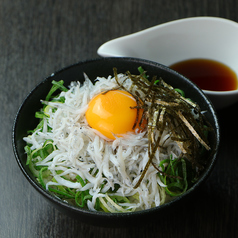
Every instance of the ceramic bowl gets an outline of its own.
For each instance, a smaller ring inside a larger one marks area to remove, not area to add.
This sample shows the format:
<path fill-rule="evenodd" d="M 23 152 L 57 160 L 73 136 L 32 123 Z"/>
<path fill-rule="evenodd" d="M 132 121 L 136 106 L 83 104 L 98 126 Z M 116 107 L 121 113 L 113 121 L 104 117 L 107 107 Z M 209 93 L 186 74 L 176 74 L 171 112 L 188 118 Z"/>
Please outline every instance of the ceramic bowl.
<path fill-rule="evenodd" d="M 102 226 L 126 226 L 138 224 L 142 221 L 144 223 L 151 220 L 154 216 L 164 218 L 163 214 L 168 213 L 169 210 L 177 206 L 203 183 L 210 173 L 213 167 L 215 162 L 220 138 L 218 120 L 214 108 L 210 101 L 199 88 L 183 76 L 163 65 L 153 62 L 145 60 L 130 58 L 102 58 L 78 63 L 63 69 L 53 74 L 45 79 L 32 90 L 25 99 L 20 107 L 15 119 L 13 129 L 13 148 L 17 162 L 22 172 L 32 186 L 45 198 L 58 209 L 67 214 L 84 222 L 95 225 Z M 65 86 L 69 85 L 71 81 L 84 81 L 84 74 L 85 72 L 92 81 L 98 76 L 107 77 L 113 74 L 113 67 L 117 67 L 118 71 L 124 73 L 129 70 L 132 74 L 138 74 L 137 68 L 141 66 L 151 75 L 156 75 L 160 76 L 168 83 L 185 91 L 187 96 L 196 101 L 205 112 L 205 116 L 214 129 L 209 138 L 209 143 L 212 149 L 207 155 L 208 159 L 207 167 L 205 169 L 198 182 L 184 194 L 176 198 L 172 201 L 161 206 L 142 211 L 127 213 L 117 213 L 113 214 L 102 212 L 94 212 L 70 205 L 57 198 L 41 187 L 31 172 L 26 164 L 26 155 L 24 151 L 25 143 L 22 138 L 27 135 L 27 131 L 35 128 L 39 121 L 35 117 L 35 112 L 39 110 L 42 106 L 40 100 L 45 98 L 51 87 L 52 80 L 64 80 Z"/>
<path fill-rule="evenodd" d="M 105 57 L 134 57 L 141 58 L 157 62 L 169 66 L 175 63 L 188 59 L 201 58 L 215 60 L 220 62 L 230 67 L 238 76 L 238 24 L 230 20 L 214 17 L 193 17 L 173 21 L 152 27 L 145 30 L 115 39 L 108 42 L 99 47 L 98 52 L 99 55 Z M 205 94 L 211 99 L 216 109 L 221 109 L 230 105 L 238 101 L 238 89 L 235 90 L 223 92 L 204 90 Z"/>

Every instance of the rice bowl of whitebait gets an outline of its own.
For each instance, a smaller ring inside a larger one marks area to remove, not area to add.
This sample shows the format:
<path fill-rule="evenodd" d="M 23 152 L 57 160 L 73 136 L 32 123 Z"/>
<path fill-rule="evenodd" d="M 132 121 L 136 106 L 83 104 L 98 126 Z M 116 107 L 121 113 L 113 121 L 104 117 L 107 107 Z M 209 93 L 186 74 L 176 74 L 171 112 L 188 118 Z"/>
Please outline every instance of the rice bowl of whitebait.
<path fill-rule="evenodd" d="M 44 80 L 32 90 L 23 102 L 14 121 L 13 134 L 13 147 L 17 162 L 21 170 L 33 187 L 58 209 L 86 223 L 103 226 L 118 226 L 135 224 L 163 214 L 187 197 L 203 183 L 210 173 L 215 163 L 219 142 L 219 127 L 215 111 L 211 103 L 199 88 L 183 76 L 163 65 L 145 60 L 132 58 L 106 58 L 81 62 L 63 69 L 53 74 Z"/>

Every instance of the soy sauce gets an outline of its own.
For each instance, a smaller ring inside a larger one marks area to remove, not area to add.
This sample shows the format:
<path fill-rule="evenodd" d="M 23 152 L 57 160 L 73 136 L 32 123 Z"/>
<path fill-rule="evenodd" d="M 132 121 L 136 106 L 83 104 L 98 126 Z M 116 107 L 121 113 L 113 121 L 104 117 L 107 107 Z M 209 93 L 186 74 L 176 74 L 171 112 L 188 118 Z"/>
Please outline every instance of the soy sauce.
<path fill-rule="evenodd" d="M 178 72 L 188 78 L 196 84 L 203 90 L 220 91 L 225 91 L 236 90 L 238 87 L 238 83 L 236 73 L 230 68 L 224 64 L 213 60 L 203 59 L 191 59 L 176 63 L 170 66 L 170 68 Z"/>

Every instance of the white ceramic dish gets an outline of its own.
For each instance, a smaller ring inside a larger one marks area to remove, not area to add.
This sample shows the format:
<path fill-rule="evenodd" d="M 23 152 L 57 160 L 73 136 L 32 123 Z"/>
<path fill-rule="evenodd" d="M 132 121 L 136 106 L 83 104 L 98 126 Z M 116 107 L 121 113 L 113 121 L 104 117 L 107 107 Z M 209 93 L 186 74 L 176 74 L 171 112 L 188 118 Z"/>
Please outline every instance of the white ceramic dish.
<path fill-rule="evenodd" d="M 181 19 L 155 26 L 142 31 L 112 40 L 99 47 L 98 52 L 99 55 L 105 57 L 131 57 L 147 59 L 158 62 L 167 66 L 183 60 L 195 58 L 203 58 L 215 60 L 225 64 L 231 68 L 238 76 L 238 23 L 226 19 L 214 17 L 193 17 L 191 18 Z M 238 90 L 235 90 L 223 92 L 203 90 L 206 95 L 211 99 L 216 109 L 221 109 L 228 106 L 238 101 Z"/>

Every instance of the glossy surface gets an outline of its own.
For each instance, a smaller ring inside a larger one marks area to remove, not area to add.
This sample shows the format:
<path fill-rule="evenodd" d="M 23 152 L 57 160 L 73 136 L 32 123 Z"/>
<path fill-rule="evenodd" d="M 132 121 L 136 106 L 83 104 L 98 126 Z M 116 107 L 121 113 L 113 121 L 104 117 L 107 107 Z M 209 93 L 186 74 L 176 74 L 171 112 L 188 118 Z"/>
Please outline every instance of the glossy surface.
<path fill-rule="evenodd" d="M 169 66 L 172 69 L 182 74 L 191 80 L 198 85 L 201 89 L 205 90 L 218 91 L 229 91 L 237 89 L 238 81 L 236 73 L 226 65 L 217 61 L 206 59 L 191 59 L 189 60 L 181 61 Z"/>
<path fill-rule="evenodd" d="M 125 91 L 119 90 L 114 90 L 106 93 L 102 93 L 96 96 L 89 102 L 87 111 L 86 112 L 86 119 L 90 126 L 98 131 L 108 139 L 114 140 L 116 136 L 120 137 L 123 134 L 134 131 L 139 128 L 138 122 L 134 130 L 133 127 L 136 121 L 137 115 L 137 110 L 133 107 L 137 107 L 137 103 L 134 97 L 129 93 Z M 140 117 L 138 121 L 140 121 L 141 115 Z"/>
<path fill-rule="evenodd" d="M 12 148 L 12 134 L 13 122 L 18 109 L 26 95 L 47 76 L 53 72 L 65 66 L 79 61 L 98 57 L 97 50 L 100 45 L 109 40 L 148 28 L 162 23 L 187 17 L 208 15 L 224 17 L 234 21 L 238 21 L 237 6 L 237 0 L 222 0 L 218 1 L 202 0 L 168 0 L 164 1 L 138 0 L 117 1 L 99 0 L 84 1 L 80 0 L 56 1 L 49 0 L 19 1 L 0 0 L 0 52 L 0 99 L 1 103 L 0 124 L 1 135 L 0 140 L 0 188 L 1 192 L 0 201 L 0 237 L 7 238 L 50 238 L 61 237 L 73 238 L 77 237 L 88 238 L 181 238 L 188 237 L 201 238 L 237 237 L 238 208 L 238 191 L 237 186 L 238 176 L 237 119 L 237 113 L 238 103 L 219 111 L 218 116 L 221 132 L 221 142 L 216 164 L 212 173 L 206 183 L 199 189 L 199 193 L 194 193 L 185 204 L 173 209 L 172 215 L 166 215 L 158 221 L 158 215 L 150 223 L 137 226 L 114 228 L 106 228 L 88 225 L 62 213 L 49 204 L 32 186 L 23 175 L 16 162 Z"/>

